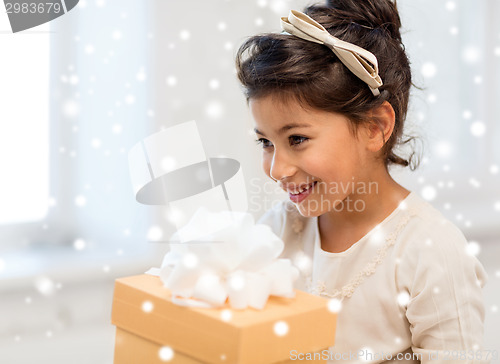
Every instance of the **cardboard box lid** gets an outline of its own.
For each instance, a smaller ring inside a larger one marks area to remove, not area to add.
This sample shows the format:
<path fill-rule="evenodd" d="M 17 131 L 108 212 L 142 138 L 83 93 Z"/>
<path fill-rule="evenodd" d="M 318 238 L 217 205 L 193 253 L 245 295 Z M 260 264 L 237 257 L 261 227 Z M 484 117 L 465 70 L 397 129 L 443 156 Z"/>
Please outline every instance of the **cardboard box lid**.
<path fill-rule="evenodd" d="M 171 302 L 171 292 L 164 287 L 159 277 L 147 275 L 137 275 L 116 280 L 112 314 L 112 324 L 159 344 L 168 346 L 202 361 L 210 363 L 271 363 L 288 359 L 292 350 L 303 353 L 320 350 L 334 344 L 336 315 L 328 310 L 326 299 L 297 290 L 294 299 L 271 296 L 264 309 L 232 310 L 230 306 L 214 309 L 182 307 Z M 283 335 L 276 334 L 276 325 L 284 331 Z M 230 319 L 225 318 L 229 312 Z"/>

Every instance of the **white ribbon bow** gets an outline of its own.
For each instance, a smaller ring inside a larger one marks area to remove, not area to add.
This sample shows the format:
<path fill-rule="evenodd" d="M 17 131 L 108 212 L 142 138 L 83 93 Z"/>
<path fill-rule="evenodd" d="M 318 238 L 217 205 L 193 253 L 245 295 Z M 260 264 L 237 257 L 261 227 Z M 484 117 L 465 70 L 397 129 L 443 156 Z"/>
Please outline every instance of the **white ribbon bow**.
<path fill-rule="evenodd" d="M 291 34 L 306 40 L 325 45 L 329 47 L 349 70 L 368 85 L 375 96 L 380 94 L 378 87 L 382 86 L 383 82 L 378 74 L 378 65 L 377 58 L 370 52 L 360 47 L 348 42 L 343 41 L 333 36 L 320 24 L 302 12 L 291 9 L 288 18 L 282 16 L 280 21 L 282 29 Z"/>
<path fill-rule="evenodd" d="M 173 302 L 181 305 L 201 307 L 222 307 L 228 297 L 231 308 L 243 309 L 248 306 L 258 309 L 263 309 L 270 295 L 286 297 L 294 297 L 293 283 L 298 276 L 298 271 L 291 263 L 289 259 L 278 259 L 284 247 L 284 243 L 271 230 L 269 226 L 262 224 L 254 224 L 253 216 L 248 213 L 224 211 L 215 213 L 203 208 L 199 209 L 187 225 L 182 228 L 213 232 L 204 236 L 201 241 L 173 244 L 163 260 L 160 276 L 165 286 L 171 290 Z"/>

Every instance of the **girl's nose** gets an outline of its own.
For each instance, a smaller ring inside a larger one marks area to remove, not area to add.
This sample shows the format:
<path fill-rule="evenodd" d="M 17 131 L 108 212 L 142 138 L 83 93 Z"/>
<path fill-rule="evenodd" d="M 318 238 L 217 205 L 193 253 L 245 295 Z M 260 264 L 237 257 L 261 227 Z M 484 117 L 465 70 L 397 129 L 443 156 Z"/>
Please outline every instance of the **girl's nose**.
<path fill-rule="evenodd" d="M 287 177 L 294 175 L 297 169 L 291 158 L 285 153 L 279 152 L 275 149 L 272 160 L 271 165 L 270 172 L 270 176 L 277 181 L 279 181 Z"/>

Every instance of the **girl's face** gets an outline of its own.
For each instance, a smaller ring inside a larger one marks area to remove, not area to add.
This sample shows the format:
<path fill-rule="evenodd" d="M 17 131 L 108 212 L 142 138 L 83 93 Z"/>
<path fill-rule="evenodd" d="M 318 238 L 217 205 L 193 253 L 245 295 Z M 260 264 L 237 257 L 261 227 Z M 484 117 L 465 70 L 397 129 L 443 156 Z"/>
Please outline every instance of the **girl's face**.
<path fill-rule="evenodd" d="M 294 100 L 284 104 L 277 101 L 271 95 L 260 99 L 251 99 L 249 103 L 250 110 L 256 125 L 255 131 L 263 149 L 263 169 L 268 176 L 279 183 L 284 190 L 289 193 L 289 197 L 296 205 L 302 216 L 317 216 L 342 206 L 346 209 L 346 200 L 355 199 L 360 190 L 361 184 L 370 182 L 369 176 L 374 164 L 374 153 L 368 149 L 365 128 L 360 126 L 356 138 L 349 127 L 350 120 L 340 114 L 302 108 L 298 102 Z M 299 195 L 294 194 L 308 186 L 313 186 Z"/>

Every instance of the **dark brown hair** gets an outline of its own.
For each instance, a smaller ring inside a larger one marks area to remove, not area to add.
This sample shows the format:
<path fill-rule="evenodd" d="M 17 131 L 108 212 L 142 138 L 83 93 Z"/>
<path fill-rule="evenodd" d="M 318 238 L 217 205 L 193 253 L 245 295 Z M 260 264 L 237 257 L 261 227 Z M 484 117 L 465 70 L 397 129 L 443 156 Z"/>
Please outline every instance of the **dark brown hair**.
<path fill-rule="evenodd" d="M 374 96 L 368 86 L 347 69 L 329 48 L 288 34 L 265 33 L 250 37 L 240 47 L 236 56 L 236 66 L 238 79 L 242 84 L 247 101 L 271 95 L 284 103 L 292 99 L 297 100 L 302 106 L 330 112 L 340 113 L 351 120 L 354 132 L 361 123 L 372 121 L 367 119 L 368 112 L 388 100 L 395 112 L 395 126 L 391 136 L 384 145 L 383 154 L 385 165 L 394 164 L 409 166 L 413 171 L 419 163 L 414 161 L 415 151 L 407 160 L 395 154 L 393 150 L 396 146 L 411 142 L 414 138 L 403 139 L 403 128 L 408 106 L 409 92 L 412 83 L 410 64 L 403 45 L 400 31 L 401 23 L 395 0 L 330 0 L 325 4 L 316 4 L 307 7 L 303 12 L 325 27 L 328 32 L 338 38 L 359 46 L 371 52 L 378 58 L 379 74 L 384 84 L 379 88 L 381 95 Z"/>

